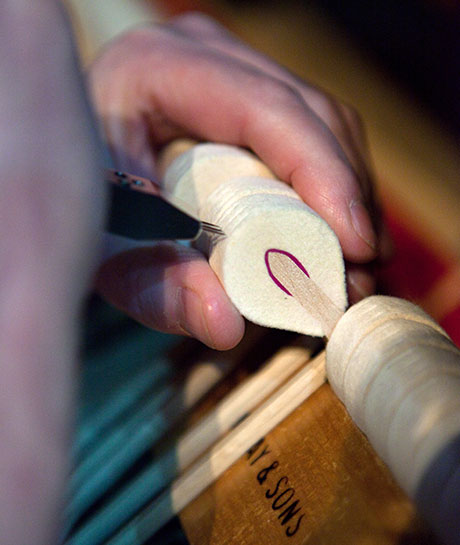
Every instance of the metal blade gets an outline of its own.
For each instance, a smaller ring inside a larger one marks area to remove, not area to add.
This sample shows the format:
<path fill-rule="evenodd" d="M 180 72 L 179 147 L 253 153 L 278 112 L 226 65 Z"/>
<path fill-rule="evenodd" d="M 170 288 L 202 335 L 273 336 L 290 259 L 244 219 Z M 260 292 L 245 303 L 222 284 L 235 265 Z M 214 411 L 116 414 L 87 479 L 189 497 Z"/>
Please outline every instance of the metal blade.
<path fill-rule="evenodd" d="M 133 176 L 127 173 L 107 169 L 106 179 L 109 183 L 110 191 L 110 209 L 107 229 L 115 234 L 139 240 L 153 240 L 157 239 L 170 240 L 192 240 L 198 237 L 202 230 L 219 235 L 225 235 L 218 226 L 197 220 L 190 207 L 165 191 L 156 183 L 150 179 Z"/>

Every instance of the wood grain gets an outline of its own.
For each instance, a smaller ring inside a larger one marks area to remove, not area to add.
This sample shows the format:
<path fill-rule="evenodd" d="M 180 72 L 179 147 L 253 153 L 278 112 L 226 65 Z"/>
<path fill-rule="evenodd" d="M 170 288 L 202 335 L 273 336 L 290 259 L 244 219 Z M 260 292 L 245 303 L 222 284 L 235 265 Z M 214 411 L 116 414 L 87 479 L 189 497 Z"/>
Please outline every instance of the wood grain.
<path fill-rule="evenodd" d="M 308 276 L 289 258 L 285 254 L 278 252 L 273 252 L 269 254 L 268 260 L 272 272 L 279 281 L 302 306 L 314 317 L 321 323 L 325 336 L 329 338 L 335 326 L 343 313 L 317 285 L 312 279 Z"/>
<path fill-rule="evenodd" d="M 373 296 L 363 300 L 349 309 L 334 329 L 326 350 L 328 379 L 336 394 L 343 402 L 354 421 L 368 437 L 376 451 L 388 465 L 399 484 L 415 501 L 444 544 L 457 545 L 460 535 L 458 475 L 460 477 L 460 352 L 440 327 L 418 307 L 404 300 L 386 296 Z"/>
<path fill-rule="evenodd" d="M 154 535 L 165 524 L 196 498 L 231 466 L 246 451 L 250 449 L 254 441 L 258 441 L 319 388 L 325 381 L 325 352 L 322 351 L 298 372 L 293 377 L 232 430 L 213 445 L 211 449 L 202 456 L 177 478 L 170 487 L 149 503 L 106 544 L 110 545 L 128 545 L 134 542 L 143 542 Z"/>
<path fill-rule="evenodd" d="M 249 458 L 246 454 L 212 486 L 182 512 L 180 518 L 190 543 L 197 545 L 225 545 L 296 544 L 387 545 L 399 543 L 435 544 L 415 512 L 414 507 L 394 481 L 386 467 L 378 458 L 364 436 L 355 426 L 329 386 L 325 385 L 265 437 L 263 445 Z M 278 494 L 270 500 L 265 497 L 267 489 L 273 490 L 278 480 L 285 475 L 289 483 L 282 482 L 279 488 L 280 493 L 291 486 L 296 492 L 287 506 L 297 500 L 301 511 L 283 526 L 278 516 L 285 509 L 273 510 L 272 505 Z M 277 461 L 279 465 L 268 474 L 266 481 L 259 485 L 257 473 Z M 300 514 L 304 514 L 297 533 L 289 539 L 285 534 L 286 526 L 292 527 Z M 251 465 L 266 446 L 271 451 Z"/>

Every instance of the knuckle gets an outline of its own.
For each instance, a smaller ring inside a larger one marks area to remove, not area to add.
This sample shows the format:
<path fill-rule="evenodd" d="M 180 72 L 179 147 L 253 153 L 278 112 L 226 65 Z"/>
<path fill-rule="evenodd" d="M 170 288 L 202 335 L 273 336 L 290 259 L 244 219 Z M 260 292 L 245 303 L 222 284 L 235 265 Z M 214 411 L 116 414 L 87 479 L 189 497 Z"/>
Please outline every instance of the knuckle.
<path fill-rule="evenodd" d="M 318 101 L 318 105 L 322 114 L 322 117 L 327 120 L 334 124 L 340 124 L 340 120 L 339 109 L 336 101 L 327 95 L 323 95 Z"/>
<path fill-rule="evenodd" d="M 313 111 L 322 121 L 336 137 L 337 137 L 343 134 L 345 127 L 347 123 L 342 113 L 341 106 L 333 97 L 325 93 L 318 91 L 316 91 L 310 95 L 307 102 L 309 106 Z"/>
<path fill-rule="evenodd" d="M 257 70 L 254 73 L 252 79 L 252 87 L 255 94 L 262 104 L 267 103 L 276 107 L 282 107 L 291 104 L 298 104 L 299 102 L 303 102 L 302 97 L 299 91 L 287 83 L 265 74 Z"/>
<path fill-rule="evenodd" d="M 354 127 L 358 128 L 362 130 L 364 126 L 361 116 L 356 108 L 348 104 L 341 104 L 341 109 L 344 116 L 348 123 Z"/>
<path fill-rule="evenodd" d="M 308 103 L 315 113 L 320 117 L 328 124 L 332 123 L 336 124 L 339 119 L 339 108 L 336 100 L 325 92 L 313 89 L 309 94 Z"/>
<path fill-rule="evenodd" d="M 127 56 L 130 60 L 132 56 L 140 53 L 144 53 L 153 47 L 157 47 L 161 42 L 163 40 L 167 38 L 167 33 L 161 25 L 153 25 L 149 26 L 141 26 L 130 29 L 123 33 L 112 42 L 115 47 L 108 49 L 108 52 L 115 51 L 114 55 L 120 56 L 120 50 L 122 53 L 121 57 Z"/>
<path fill-rule="evenodd" d="M 214 34 L 222 32 L 222 27 L 213 19 L 211 17 L 199 12 L 192 11 L 176 17 L 172 20 L 172 25 L 191 32 L 198 33 L 212 33 Z"/>

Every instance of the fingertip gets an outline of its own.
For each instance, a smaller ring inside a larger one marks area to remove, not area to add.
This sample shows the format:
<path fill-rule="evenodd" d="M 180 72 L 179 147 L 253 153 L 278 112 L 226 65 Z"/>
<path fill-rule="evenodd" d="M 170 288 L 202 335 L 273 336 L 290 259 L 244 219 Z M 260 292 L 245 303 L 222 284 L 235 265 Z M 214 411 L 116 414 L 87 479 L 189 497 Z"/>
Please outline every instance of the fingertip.
<path fill-rule="evenodd" d="M 353 199 L 349 205 L 349 211 L 353 228 L 358 237 L 370 248 L 373 253 L 377 253 L 377 237 L 369 213 L 367 209 L 361 200 Z"/>
<path fill-rule="evenodd" d="M 362 264 L 372 262 L 379 254 L 379 240 L 374 228 L 368 208 L 364 205 L 362 201 L 354 199 L 350 201 L 346 198 L 342 198 L 335 201 L 332 206 L 321 209 L 317 206 L 315 209 L 329 225 L 338 237 L 345 260 L 357 264 Z"/>
<path fill-rule="evenodd" d="M 107 300 L 144 325 L 167 333 L 188 335 L 199 340 L 208 346 L 220 350 L 230 349 L 240 341 L 244 332 L 244 320 L 232 303 L 204 256 L 194 249 L 170 243 L 160 243 L 152 247 L 135 248 L 113 256 L 101 266 L 96 279 L 96 288 Z"/>
<path fill-rule="evenodd" d="M 224 291 L 216 286 L 211 290 L 206 290 L 201 293 L 190 287 L 179 287 L 178 312 L 180 326 L 190 335 L 196 338 L 211 348 L 219 350 L 227 350 L 239 343 L 244 333 L 244 321 L 241 315 L 233 305 Z"/>
<path fill-rule="evenodd" d="M 204 306 L 208 324 L 208 329 L 213 340 L 214 348 L 218 350 L 227 350 L 236 346 L 241 340 L 244 334 L 245 328 L 245 322 L 242 316 L 231 302 L 226 293 L 222 290 L 223 297 L 219 298 L 209 299 L 205 297 Z"/>
<path fill-rule="evenodd" d="M 345 259 L 355 263 L 364 263 L 373 260 L 378 254 L 378 238 L 375 231 L 370 211 L 362 194 L 356 177 L 353 172 L 342 166 L 317 170 L 301 168 L 296 169 L 290 180 L 294 188 L 303 200 L 325 220 L 338 237 L 342 250 Z"/>

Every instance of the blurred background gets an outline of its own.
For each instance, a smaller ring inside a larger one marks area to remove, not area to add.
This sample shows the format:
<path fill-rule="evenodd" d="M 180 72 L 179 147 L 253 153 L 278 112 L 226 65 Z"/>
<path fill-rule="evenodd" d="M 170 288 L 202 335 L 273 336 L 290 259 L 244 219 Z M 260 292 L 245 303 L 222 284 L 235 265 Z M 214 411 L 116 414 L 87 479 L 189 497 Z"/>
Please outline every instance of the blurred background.
<path fill-rule="evenodd" d="M 414 98 L 422 103 L 443 121 L 447 127 L 458 135 L 460 130 L 460 4 L 454 0 L 409 0 L 402 2 L 392 0 L 367 2 L 360 0 L 344 2 L 337 0 L 306 0 L 302 2 L 292 1 L 283 4 L 289 10 L 300 9 L 304 11 L 311 9 L 319 10 L 342 28 L 353 40 L 356 46 L 365 49 L 381 67 L 389 71 L 392 75 Z M 245 2 L 238 0 L 232 0 L 231 5 L 241 7 L 249 4 L 257 5 L 261 11 L 267 4 L 276 5 L 276 2 Z"/>

